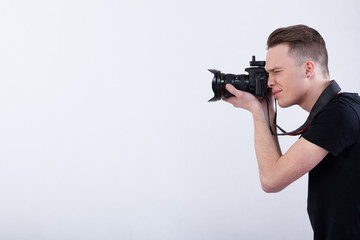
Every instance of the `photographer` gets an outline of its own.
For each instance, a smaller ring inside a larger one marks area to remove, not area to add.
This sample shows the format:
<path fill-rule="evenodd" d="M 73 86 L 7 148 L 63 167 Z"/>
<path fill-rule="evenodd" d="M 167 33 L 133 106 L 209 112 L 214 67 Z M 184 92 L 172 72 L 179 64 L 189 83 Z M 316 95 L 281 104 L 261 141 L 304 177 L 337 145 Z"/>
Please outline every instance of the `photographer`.
<path fill-rule="evenodd" d="M 308 208 L 309 218 L 314 231 L 314 239 L 360 239 L 360 99 L 358 94 L 336 92 L 326 104 L 320 103 L 327 94 L 321 94 L 334 86 L 336 82 L 330 81 L 328 66 L 328 57 L 325 43 L 318 31 L 303 25 L 296 25 L 284 28 L 280 28 L 271 33 L 267 42 L 268 50 L 266 60 L 266 70 L 268 74 L 268 86 L 271 90 L 270 94 L 269 109 L 265 99 L 256 97 L 250 93 L 238 90 L 230 84 L 226 84 L 226 89 L 235 96 L 222 99 L 236 107 L 245 109 L 251 112 L 254 120 L 255 142 L 255 148 L 262 188 L 266 192 L 276 192 L 280 191 L 309 171 Z M 269 128 L 269 121 L 272 125 L 272 131 L 276 133 L 274 98 L 278 101 L 279 106 L 285 108 L 296 104 L 305 110 L 311 113 L 315 104 L 324 105 L 314 117 L 308 127 L 304 129 L 301 136 L 290 148 L 286 153 L 282 154 L 276 134 L 272 134 Z"/>

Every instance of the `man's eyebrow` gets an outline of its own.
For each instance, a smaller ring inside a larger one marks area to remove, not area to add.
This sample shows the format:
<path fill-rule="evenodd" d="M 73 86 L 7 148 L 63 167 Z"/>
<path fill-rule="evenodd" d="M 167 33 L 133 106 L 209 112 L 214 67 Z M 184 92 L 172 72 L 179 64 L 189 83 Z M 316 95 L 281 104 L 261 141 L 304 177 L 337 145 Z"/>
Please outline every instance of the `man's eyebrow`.
<path fill-rule="evenodd" d="M 265 69 L 268 73 L 273 72 L 280 69 L 280 67 L 276 67 L 269 69 Z"/>

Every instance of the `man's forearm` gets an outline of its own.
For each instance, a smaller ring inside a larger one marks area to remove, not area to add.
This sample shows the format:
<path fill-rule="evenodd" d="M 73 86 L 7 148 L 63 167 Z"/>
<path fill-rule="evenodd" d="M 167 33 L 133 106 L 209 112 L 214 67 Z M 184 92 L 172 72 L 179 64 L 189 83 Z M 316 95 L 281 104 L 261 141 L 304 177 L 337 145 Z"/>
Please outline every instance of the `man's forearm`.
<path fill-rule="evenodd" d="M 259 167 L 259 173 L 262 186 L 264 191 L 268 191 L 269 187 L 272 183 L 276 174 L 276 165 L 278 160 L 282 155 L 277 136 L 273 136 L 270 131 L 268 123 L 267 118 L 263 110 L 260 108 L 252 112 L 254 121 L 254 135 L 255 147 L 256 155 Z M 276 129 L 274 123 L 272 127 L 275 133 Z"/>

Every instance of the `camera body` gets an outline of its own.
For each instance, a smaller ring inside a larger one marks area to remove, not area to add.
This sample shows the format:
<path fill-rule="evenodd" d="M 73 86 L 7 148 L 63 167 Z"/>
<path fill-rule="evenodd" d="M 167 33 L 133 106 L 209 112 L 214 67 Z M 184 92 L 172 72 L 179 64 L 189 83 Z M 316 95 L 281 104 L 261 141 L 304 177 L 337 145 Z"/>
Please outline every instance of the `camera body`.
<path fill-rule="evenodd" d="M 265 70 L 265 61 L 256 61 L 254 56 L 252 56 L 252 60 L 250 62 L 250 67 L 245 69 L 246 72 L 248 72 L 248 75 L 244 74 L 234 75 L 236 74 L 225 74 L 220 71 L 212 69 L 208 70 L 215 75 L 212 81 L 212 89 L 214 93 L 214 97 L 208 101 L 210 102 L 220 100 L 223 98 L 234 96 L 229 92 L 225 89 L 226 84 L 232 84 L 236 89 L 248 92 L 256 96 L 266 96 L 268 92 L 268 88 L 267 84 L 268 78 L 268 74 Z"/>

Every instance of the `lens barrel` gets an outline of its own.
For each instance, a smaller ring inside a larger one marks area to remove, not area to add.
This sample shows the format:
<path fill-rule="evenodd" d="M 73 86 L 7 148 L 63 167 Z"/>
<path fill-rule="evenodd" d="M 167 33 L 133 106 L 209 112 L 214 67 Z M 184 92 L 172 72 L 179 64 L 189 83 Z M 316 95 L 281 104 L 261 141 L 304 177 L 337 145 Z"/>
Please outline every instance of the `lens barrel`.
<path fill-rule="evenodd" d="M 209 100 L 209 102 L 221 100 L 223 98 L 234 96 L 234 95 L 227 91 L 225 86 L 227 85 L 225 84 L 231 84 L 236 88 L 239 90 L 245 91 L 249 92 L 253 94 L 255 93 L 255 82 L 253 82 L 249 81 L 249 76 L 244 74 L 237 75 L 233 74 L 225 74 L 220 71 L 212 69 L 209 69 L 210 72 L 214 74 L 214 76 L 212 82 L 212 89 L 214 93 L 214 97 L 213 98 Z"/>

